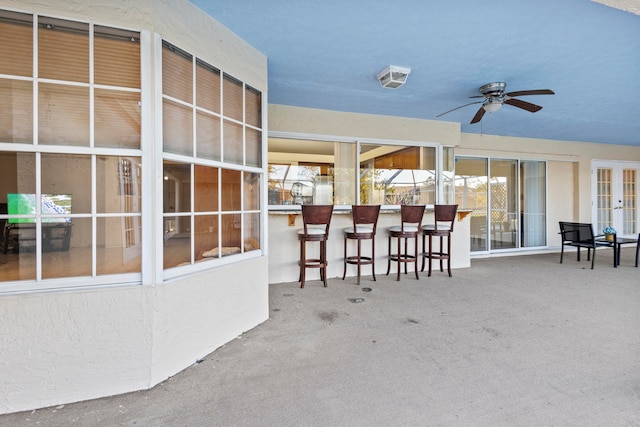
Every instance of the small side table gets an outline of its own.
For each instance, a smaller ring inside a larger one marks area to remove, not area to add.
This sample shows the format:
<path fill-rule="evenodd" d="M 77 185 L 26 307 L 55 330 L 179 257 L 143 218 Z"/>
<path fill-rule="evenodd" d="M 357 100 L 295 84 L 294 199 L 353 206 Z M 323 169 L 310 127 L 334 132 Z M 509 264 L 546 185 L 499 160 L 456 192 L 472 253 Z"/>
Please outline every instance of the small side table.
<path fill-rule="evenodd" d="M 609 242 L 611 246 L 614 250 L 614 267 L 620 266 L 621 250 L 621 245 L 628 245 L 632 244 L 636 245 L 635 262 L 635 267 L 638 267 L 638 263 L 640 251 L 640 234 L 635 238 L 626 238 L 622 237 L 618 238 L 615 234 L 614 236 L 614 240 Z M 605 239 L 601 238 L 597 240 L 600 242 L 605 242 Z"/>

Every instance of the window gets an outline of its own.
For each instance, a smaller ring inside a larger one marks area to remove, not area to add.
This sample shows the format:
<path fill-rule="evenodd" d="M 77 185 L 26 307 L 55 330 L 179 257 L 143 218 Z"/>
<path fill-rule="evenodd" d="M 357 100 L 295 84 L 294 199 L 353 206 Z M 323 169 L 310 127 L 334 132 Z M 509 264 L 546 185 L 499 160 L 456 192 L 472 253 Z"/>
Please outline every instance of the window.
<path fill-rule="evenodd" d="M 368 143 L 328 141 L 305 141 L 281 138 L 269 138 L 269 205 L 329 204 L 342 205 L 358 204 L 378 204 L 389 205 L 410 204 L 434 204 L 438 193 L 436 161 L 436 147 L 392 145 Z"/>
<path fill-rule="evenodd" d="M 261 210 L 260 191 L 262 176 L 262 97 L 260 92 L 200 59 L 163 40 L 162 59 L 163 81 L 162 91 L 163 103 L 163 195 L 164 269 L 171 269 L 259 250 L 261 246 L 260 214 Z"/>
<path fill-rule="evenodd" d="M 0 282 L 19 282 L 2 288 L 21 289 L 19 281 L 41 281 L 60 278 L 117 275 L 124 281 L 140 280 L 141 264 L 141 136 L 140 35 L 136 32 L 53 18 L 0 10 L 0 48 L 7 59 L 0 62 L 0 142 L 12 148 L 0 150 L 0 207 L 2 268 L 0 272 Z"/>

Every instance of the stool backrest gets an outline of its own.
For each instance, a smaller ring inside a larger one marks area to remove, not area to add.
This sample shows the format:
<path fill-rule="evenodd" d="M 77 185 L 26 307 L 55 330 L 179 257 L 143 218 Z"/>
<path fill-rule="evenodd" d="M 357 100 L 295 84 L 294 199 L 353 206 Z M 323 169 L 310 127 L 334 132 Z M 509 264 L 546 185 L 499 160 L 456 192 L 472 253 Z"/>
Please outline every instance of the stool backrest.
<path fill-rule="evenodd" d="M 440 205 L 436 204 L 434 207 L 435 229 L 438 230 L 444 230 L 448 229 L 452 232 L 454 228 L 458 205 Z"/>
<path fill-rule="evenodd" d="M 354 229 L 359 225 L 372 225 L 373 229 L 374 236 L 376 232 L 377 223 L 381 205 L 352 205 L 352 214 Z"/>
<path fill-rule="evenodd" d="M 404 231 L 404 227 L 407 225 L 420 229 L 422 222 L 424 214 L 425 209 L 425 205 L 401 205 L 401 225 L 403 233 Z"/>
<path fill-rule="evenodd" d="M 308 235 L 308 225 L 322 226 L 324 227 L 310 227 L 313 228 L 323 228 L 328 236 L 330 223 L 332 217 L 333 205 L 302 205 L 302 216 L 304 228 L 304 233 Z"/>

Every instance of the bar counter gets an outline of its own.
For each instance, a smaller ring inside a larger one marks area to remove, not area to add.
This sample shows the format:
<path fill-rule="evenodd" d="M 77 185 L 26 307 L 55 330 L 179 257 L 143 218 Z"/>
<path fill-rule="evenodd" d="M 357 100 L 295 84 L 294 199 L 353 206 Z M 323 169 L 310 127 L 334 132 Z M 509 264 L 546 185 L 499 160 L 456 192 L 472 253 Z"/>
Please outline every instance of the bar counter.
<path fill-rule="evenodd" d="M 268 220 L 269 232 L 269 283 L 296 282 L 299 277 L 299 243 L 296 232 L 303 227 L 300 209 L 287 208 L 269 210 Z M 343 243 L 343 229 L 352 225 L 351 207 L 342 207 L 336 206 L 332 217 L 327 248 L 328 265 L 327 272 L 329 280 L 342 279 L 344 250 Z M 375 241 L 375 267 L 376 275 L 385 275 L 387 270 L 388 241 L 387 228 L 400 223 L 400 214 L 399 207 L 389 208 L 382 207 L 379 216 Z M 470 267 L 470 238 L 469 211 L 459 210 L 452 235 L 451 269 Z M 318 269 L 309 269 L 307 273 L 307 282 L 316 281 L 320 278 Z M 363 287 L 370 279 L 371 271 L 370 266 L 363 266 L 362 271 L 363 278 L 361 283 Z M 427 208 L 422 225 L 433 223 L 433 209 Z M 307 244 L 308 257 L 318 253 L 318 244 Z M 347 264 L 347 279 L 356 275 L 356 266 Z M 349 241 L 349 254 L 355 253 L 355 242 Z M 370 242 L 363 242 L 363 253 L 370 251 Z M 446 274 L 446 264 L 444 273 L 439 273 L 439 262 L 432 274 Z M 415 280 L 415 276 L 409 275 L 400 279 Z M 428 280 L 426 271 L 419 276 Z M 392 274 L 397 267 L 396 263 L 392 263 Z M 422 250 L 421 236 L 418 249 Z M 434 239 L 434 243 L 438 245 L 439 239 Z M 419 258 L 419 268 L 423 262 Z"/>

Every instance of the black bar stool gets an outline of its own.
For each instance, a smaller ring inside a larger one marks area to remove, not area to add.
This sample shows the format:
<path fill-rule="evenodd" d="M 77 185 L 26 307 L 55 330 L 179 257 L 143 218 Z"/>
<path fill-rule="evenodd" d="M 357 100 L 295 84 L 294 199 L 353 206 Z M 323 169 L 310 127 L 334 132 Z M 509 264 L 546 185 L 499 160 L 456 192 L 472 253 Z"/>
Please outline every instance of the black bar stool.
<path fill-rule="evenodd" d="M 429 268 L 427 276 L 431 276 L 432 270 L 432 260 L 437 258 L 440 262 L 440 271 L 443 272 L 443 261 L 447 259 L 448 276 L 452 277 L 450 260 L 451 246 L 451 233 L 453 232 L 458 205 L 434 205 L 434 224 L 429 224 L 422 226 L 422 244 L 423 258 L 421 271 L 424 271 L 425 265 L 425 259 L 428 259 Z M 433 252 L 432 239 L 433 237 L 439 237 L 439 251 Z M 425 239 L 428 235 L 428 251 L 425 250 Z M 447 246 L 445 250 L 443 239 L 446 239 Z"/>
<path fill-rule="evenodd" d="M 415 274 L 417 279 L 419 278 L 418 273 L 417 257 L 419 256 L 418 251 L 418 234 L 421 229 L 421 225 L 425 209 L 425 205 L 401 205 L 401 224 L 394 226 L 388 228 L 388 264 L 387 275 L 389 275 L 392 261 L 398 263 L 397 276 L 397 280 L 400 281 L 400 263 L 404 264 L 405 275 L 407 273 L 407 263 L 414 263 L 415 267 Z M 413 255 L 408 252 L 408 243 L 409 239 L 414 239 L 414 250 Z M 397 249 L 395 253 L 392 253 L 391 242 L 393 237 L 397 239 Z"/>
<path fill-rule="evenodd" d="M 304 288 L 306 272 L 307 268 L 320 268 L 320 275 L 325 287 L 327 287 L 327 281 L 326 268 L 327 264 L 326 247 L 326 243 L 329 233 L 329 228 L 333 210 L 333 205 L 302 205 L 302 209 L 303 229 L 298 230 L 297 234 L 300 242 L 300 261 L 299 259 L 300 273 L 299 280 L 301 283 L 301 288 Z M 318 258 L 307 259 L 306 250 L 306 242 L 320 242 L 319 254 Z"/>
<path fill-rule="evenodd" d="M 380 209 L 380 205 L 353 205 L 352 210 L 353 226 L 344 229 L 344 265 L 343 280 L 346 278 L 347 264 L 357 265 L 357 285 L 360 286 L 361 268 L 362 265 L 372 265 L 372 272 L 374 282 L 375 280 L 375 239 L 377 223 Z M 347 248 L 348 240 L 357 240 L 357 255 L 347 256 Z M 363 256 L 361 246 L 363 240 L 371 240 L 371 255 Z"/>

